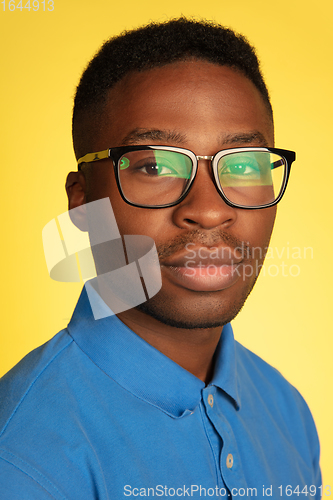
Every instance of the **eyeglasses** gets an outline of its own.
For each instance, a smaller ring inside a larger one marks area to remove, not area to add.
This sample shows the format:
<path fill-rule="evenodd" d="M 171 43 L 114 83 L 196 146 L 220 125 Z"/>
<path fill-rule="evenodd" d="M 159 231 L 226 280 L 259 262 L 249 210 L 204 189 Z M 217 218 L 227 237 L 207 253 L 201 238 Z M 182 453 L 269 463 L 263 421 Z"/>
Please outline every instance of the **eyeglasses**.
<path fill-rule="evenodd" d="M 222 150 L 218 152 L 213 156 L 199 156 L 187 149 L 163 146 L 130 146 L 111 148 L 100 152 L 87 154 L 78 160 L 78 167 L 80 171 L 82 164 L 107 159 L 112 159 L 116 180 L 120 194 L 126 203 L 137 207 L 148 208 L 163 208 L 173 206 L 181 202 L 185 198 L 194 182 L 198 168 L 198 160 L 210 160 L 213 172 L 213 181 L 217 190 L 224 201 L 230 206 L 243 209 L 261 209 L 273 206 L 281 200 L 286 188 L 292 163 L 296 156 L 294 152 L 280 149 L 264 147 L 245 147 Z"/>

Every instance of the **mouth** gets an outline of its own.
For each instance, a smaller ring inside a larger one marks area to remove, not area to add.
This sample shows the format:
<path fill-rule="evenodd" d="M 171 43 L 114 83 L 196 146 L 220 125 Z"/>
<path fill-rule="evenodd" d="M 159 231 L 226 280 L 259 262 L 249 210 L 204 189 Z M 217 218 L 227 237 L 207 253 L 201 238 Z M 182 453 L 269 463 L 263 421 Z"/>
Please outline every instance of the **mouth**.
<path fill-rule="evenodd" d="M 241 276 L 240 268 L 242 267 L 243 258 L 237 255 L 233 249 L 226 247 L 214 248 L 214 252 L 205 247 L 195 247 L 188 253 L 181 255 L 177 255 L 161 263 L 161 268 L 172 282 L 177 285 L 190 290 L 206 292 L 211 291 L 220 291 L 228 288 L 232 286 L 238 281 Z"/>

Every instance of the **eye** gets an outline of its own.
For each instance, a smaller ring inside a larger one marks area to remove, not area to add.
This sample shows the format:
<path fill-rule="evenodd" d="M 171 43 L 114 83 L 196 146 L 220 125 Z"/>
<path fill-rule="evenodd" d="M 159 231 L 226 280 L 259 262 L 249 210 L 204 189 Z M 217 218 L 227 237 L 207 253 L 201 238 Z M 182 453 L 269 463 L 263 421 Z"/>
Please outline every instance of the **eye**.
<path fill-rule="evenodd" d="M 142 166 L 136 166 L 136 169 L 141 171 L 148 175 L 155 176 L 177 176 L 177 172 L 170 166 L 164 164 L 157 161 L 150 161 L 152 162 L 147 162 Z"/>
<path fill-rule="evenodd" d="M 177 173 L 168 162 L 163 159 L 158 159 L 154 156 L 150 157 L 145 157 L 138 160 L 134 158 L 128 158 L 127 156 L 123 156 L 120 161 L 119 166 L 120 170 L 128 170 L 133 172 L 141 172 L 150 176 L 154 176 L 158 177 L 163 176 L 172 176 L 177 175 Z"/>
<path fill-rule="evenodd" d="M 163 150 L 159 151 L 145 150 L 135 150 L 121 157 L 119 163 L 119 171 L 122 172 L 122 176 L 127 175 L 137 176 L 141 180 L 173 178 L 188 179 L 191 177 L 192 167 L 192 162 L 191 158 L 184 154 L 172 151 Z"/>
<path fill-rule="evenodd" d="M 242 157 L 238 156 L 232 157 L 220 160 L 221 166 L 219 170 L 219 176 L 227 175 L 237 177 L 246 177 L 250 176 L 251 178 L 256 177 L 260 177 L 260 174 L 263 169 L 263 166 L 259 164 L 255 158 L 251 157 Z"/>

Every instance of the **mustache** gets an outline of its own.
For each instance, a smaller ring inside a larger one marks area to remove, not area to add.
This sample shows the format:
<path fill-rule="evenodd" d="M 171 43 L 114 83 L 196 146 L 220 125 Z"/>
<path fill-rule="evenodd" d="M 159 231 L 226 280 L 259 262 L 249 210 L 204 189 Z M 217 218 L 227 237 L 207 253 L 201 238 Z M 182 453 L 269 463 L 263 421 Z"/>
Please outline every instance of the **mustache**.
<path fill-rule="evenodd" d="M 237 248 L 242 250 L 246 256 L 250 249 L 248 241 L 247 243 L 231 235 L 220 229 L 215 229 L 209 232 L 197 229 L 196 229 L 184 234 L 180 235 L 165 244 L 157 245 L 158 258 L 161 260 L 165 259 L 178 252 L 183 250 L 187 244 L 204 245 L 202 246 L 209 247 L 218 246 L 222 243 L 234 250 Z"/>

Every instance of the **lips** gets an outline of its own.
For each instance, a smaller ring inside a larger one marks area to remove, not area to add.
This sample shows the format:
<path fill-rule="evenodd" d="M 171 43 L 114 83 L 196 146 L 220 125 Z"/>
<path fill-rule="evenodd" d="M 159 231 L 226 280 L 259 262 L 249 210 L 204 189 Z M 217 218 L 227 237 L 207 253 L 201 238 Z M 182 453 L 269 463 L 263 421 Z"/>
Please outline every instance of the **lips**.
<path fill-rule="evenodd" d="M 215 247 L 212 249 L 205 247 L 191 247 L 191 251 L 181 254 L 175 255 L 161 263 L 161 268 L 166 276 L 176 285 L 195 291 L 218 291 L 226 289 L 230 287 L 237 282 L 241 275 L 240 268 L 243 259 L 230 247 Z"/>

